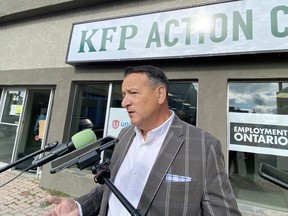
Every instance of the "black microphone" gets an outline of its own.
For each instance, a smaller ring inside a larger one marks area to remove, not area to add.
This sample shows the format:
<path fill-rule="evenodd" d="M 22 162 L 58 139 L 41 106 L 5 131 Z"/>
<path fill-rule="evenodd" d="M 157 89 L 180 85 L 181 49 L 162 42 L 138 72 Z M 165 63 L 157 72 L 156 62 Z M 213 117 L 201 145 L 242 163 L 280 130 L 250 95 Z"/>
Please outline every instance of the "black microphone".
<path fill-rule="evenodd" d="M 91 130 L 87 129 L 80 132 L 79 132 L 72 136 L 72 141 L 71 141 L 67 143 L 61 144 L 55 149 L 51 151 L 48 155 L 41 158 L 28 167 L 27 170 L 37 167 L 41 166 L 55 159 L 73 151 L 76 149 L 79 149 L 96 141 L 96 137 L 95 133 Z"/>
<path fill-rule="evenodd" d="M 100 160 L 100 152 L 106 149 L 110 149 L 118 142 L 118 138 L 112 136 L 108 136 L 98 140 L 86 147 L 84 147 L 61 157 L 51 162 L 52 167 L 50 170 L 50 174 L 54 174 L 72 166 L 76 164 L 79 169 L 83 169 L 91 165 Z"/>
<path fill-rule="evenodd" d="M 277 168 L 266 163 L 261 162 L 259 167 L 258 174 L 263 178 L 287 190 L 288 190 L 288 172 L 283 171 Z"/>

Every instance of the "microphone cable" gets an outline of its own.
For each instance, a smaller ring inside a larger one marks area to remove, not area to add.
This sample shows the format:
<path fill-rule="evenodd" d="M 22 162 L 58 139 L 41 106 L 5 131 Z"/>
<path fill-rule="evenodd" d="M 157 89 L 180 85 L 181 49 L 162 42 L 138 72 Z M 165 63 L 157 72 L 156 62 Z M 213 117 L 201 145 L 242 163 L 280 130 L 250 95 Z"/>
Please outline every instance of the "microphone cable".
<path fill-rule="evenodd" d="M 0 189 L 1 188 L 13 181 L 19 177 L 24 173 L 28 171 L 32 168 L 31 164 L 30 166 L 23 170 L 18 174 L 14 177 L 6 182 L 4 184 L 0 185 Z"/>
<path fill-rule="evenodd" d="M 32 164 L 23 170 L 18 174 L 14 177 L 6 182 L 4 184 L 0 185 L 0 189 L 1 188 L 13 181 L 19 177 L 24 173 L 28 171 L 34 167 L 35 165 L 36 164 Z M 47 144 L 44 148 L 45 149 L 42 149 L 41 153 L 45 153 L 48 150 L 49 151 L 57 146 L 58 146 L 58 142 L 56 140 L 55 142 Z"/>

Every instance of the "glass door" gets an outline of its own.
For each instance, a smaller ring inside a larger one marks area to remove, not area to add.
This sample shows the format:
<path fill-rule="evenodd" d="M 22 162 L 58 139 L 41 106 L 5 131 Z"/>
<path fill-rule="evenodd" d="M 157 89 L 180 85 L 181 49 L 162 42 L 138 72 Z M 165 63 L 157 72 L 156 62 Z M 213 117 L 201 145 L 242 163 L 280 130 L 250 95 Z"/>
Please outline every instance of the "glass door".
<path fill-rule="evenodd" d="M 23 105 L 25 100 L 26 90 L 22 89 L 3 89 L 0 104 L 0 150 L 1 148 L 0 155 L 0 165 L 9 163 L 14 160 L 13 156 L 16 148 L 18 129 L 19 125 L 21 121 Z"/>

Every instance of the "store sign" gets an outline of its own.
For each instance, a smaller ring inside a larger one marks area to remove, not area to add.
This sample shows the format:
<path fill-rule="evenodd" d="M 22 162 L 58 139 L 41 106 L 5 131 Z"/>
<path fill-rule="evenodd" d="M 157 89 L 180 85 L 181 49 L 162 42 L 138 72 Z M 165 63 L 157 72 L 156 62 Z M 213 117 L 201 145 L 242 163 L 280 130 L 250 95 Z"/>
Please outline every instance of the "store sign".
<path fill-rule="evenodd" d="M 287 0 L 243 0 L 224 3 L 213 4 L 200 7 L 196 7 L 156 13 L 105 20 L 74 24 L 71 33 L 66 62 L 71 64 L 88 62 L 105 61 L 113 61 L 166 58 L 178 58 L 198 56 L 229 55 L 240 53 L 263 52 L 284 52 L 288 50 L 288 9 Z"/>
<path fill-rule="evenodd" d="M 229 149 L 238 151 L 258 153 L 263 154 L 267 154 L 283 156 L 288 156 L 288 124 L 287 126 L 288 119 L 287 115 L 266 114 L 244 113 L 229 113 L 230 138 L 230 142 Z"/>
<path fill-rule="evenodd" d="M 123 128 L 128 126 L 131 125 L 129 116 L 128 115 L 127 110 L 124 108 L 110 108 L 109 116 L 108 125 L 107 135 L 111 135 L 112 136 L 117 137 L 120 132 Z"/>

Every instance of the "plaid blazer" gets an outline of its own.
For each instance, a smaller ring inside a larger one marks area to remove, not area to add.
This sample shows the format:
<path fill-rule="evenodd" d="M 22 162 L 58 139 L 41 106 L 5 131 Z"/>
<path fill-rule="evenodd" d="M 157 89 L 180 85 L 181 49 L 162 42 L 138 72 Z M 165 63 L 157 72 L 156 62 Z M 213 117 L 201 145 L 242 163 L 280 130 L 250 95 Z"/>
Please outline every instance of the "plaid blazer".
<path fill-rule="evenodd" d="M 175 116 L 152 169 L 137 207 L 143 216 L 230 216 L 237 216 L 241 215 L 238 209 L 236 201 L 227 175 L 225 171 L 223 155 L 220 142 L 213 136 L 209 133 L 203 130 L 186 123 Z M 111 192 L 106 185 L 102 185 L 92 190 L 90 193 L 76 199 L 81 205 L 84 216 L 96 215 L 103 216 L 107 215 L 108 203 L 108 197 Z M 111 181 L 113 181 L 118 170 L 135 135 L 134 126 L 130 126 L 123 129 L 119 135 L 119 141 L 115 148 L 111 161 Z"/>

